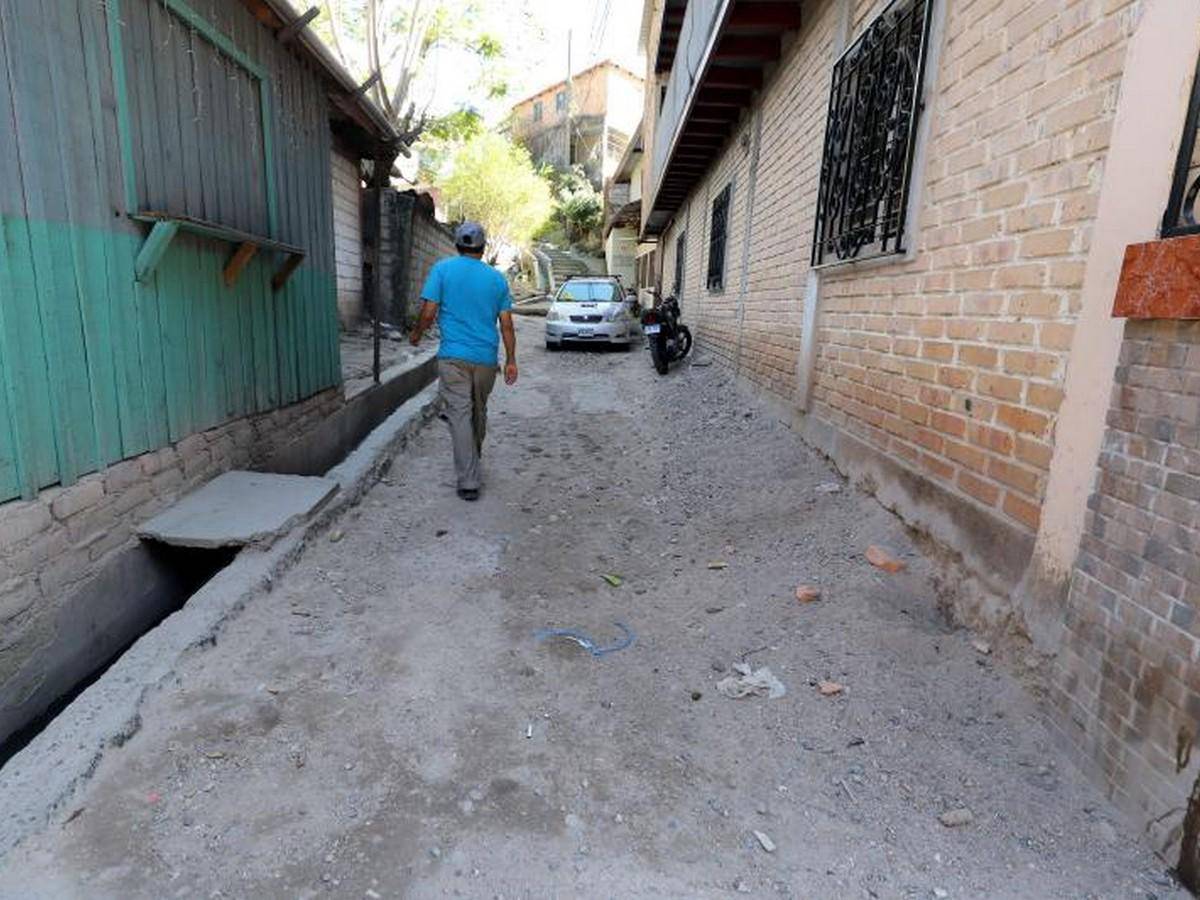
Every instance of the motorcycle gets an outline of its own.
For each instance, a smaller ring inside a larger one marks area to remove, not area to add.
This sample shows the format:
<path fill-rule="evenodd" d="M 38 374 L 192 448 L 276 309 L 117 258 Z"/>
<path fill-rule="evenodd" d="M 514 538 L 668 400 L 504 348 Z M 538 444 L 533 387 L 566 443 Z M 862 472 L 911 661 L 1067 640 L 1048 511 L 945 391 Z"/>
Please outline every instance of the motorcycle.
<path fill-rule="evenodd" d="M 667 375 L 670 363 L 681 360 L 689 353 L 692 346 L 692 336 L 690 330 L 679 321 L 681 314 L 677 299 L 673 296 L 668 296 L 655 304 L 653 308 L 644 311 L 641 317 L 641 325 L 648 342 L 655 369 L 661 375 Z"/>

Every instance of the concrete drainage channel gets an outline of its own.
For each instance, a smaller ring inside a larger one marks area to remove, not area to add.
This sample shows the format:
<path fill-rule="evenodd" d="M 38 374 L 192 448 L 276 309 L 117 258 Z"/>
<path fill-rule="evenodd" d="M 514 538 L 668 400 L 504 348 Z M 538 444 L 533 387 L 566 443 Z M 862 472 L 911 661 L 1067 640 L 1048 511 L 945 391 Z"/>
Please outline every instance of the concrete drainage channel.
<path fill-rule="evenodd" d="M 380 385 L 354 398 L 313 432 L 269 460 L 263 470 L 281 474 L 321 475 L 336 482 L 339 490 L 318 511 L 267 546 L 250 546 L 240 550 L 188 550 L 145 544 L 130 551 L 91 587 L 92 602 L 103 596 L 115 611 L 98 628 L 92 620 L 66 632 L 65 643 L 57 649 L 65 661 L 43 688 L 54 693 L 39 702 L 50 710 L 24 725 L 5 744 L 9 758 L 0 757 L 0 856 L 45 824 L 92 774 L 107 748 L 120 746 L 139 730 L 142 698 L 172 677 L 178 661 L 187 653 L 212 645 L 225 624 L 292 565 L 309 541 L 355 504 L 390 467 L 393 455 L 433 416 L 435 359 L 429 355 L 386 374 Z"/>

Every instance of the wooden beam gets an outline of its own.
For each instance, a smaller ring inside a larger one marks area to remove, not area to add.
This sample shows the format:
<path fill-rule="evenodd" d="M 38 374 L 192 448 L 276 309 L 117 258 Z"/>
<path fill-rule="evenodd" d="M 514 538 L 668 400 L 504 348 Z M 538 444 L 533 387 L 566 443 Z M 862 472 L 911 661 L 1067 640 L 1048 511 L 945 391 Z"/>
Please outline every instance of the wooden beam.
<path fill-rule="evenodd" d="M 272 278 L 272 290 L 277 292 L 283 289 L 289 279 L 294 272 L 304 260 L 304 255 L 300 254 L 291 254 Z"/>
<path fill-rule="evenodd" d="M 748 35 L 726 34 L 719 42 L 713 57 L 716 60 L 749 60 L 774 61 L 781 56 L 781 42 L 778 35 Z"/>
<path fill-rule="evenodd" d="M 713 105 L 743 107 L 749 106 L 754 93 L 747 89 L 712 87 L 702 85 L 697 93 L 697 103 L 703 105 Z"/>
<path fill-rule="evenodd" d="M 276 38 L 279 43 L 285 45 L 289 43 L 320 14 L 319 7 L 312 6 L 305 12 L 276 32 Z"/>
<path fill-rule="evenodd" d="M 357 87 L 353 93 L 356 95 L 362 95 L 373 85 L 380 79 L 381 75 L 380 71 L 376 70 L 362 83 Z"/>
<path fill-rule="evenodd" d="M 731 123 L 736 120 L 737 107 L 727 106 L 710 106 L 697 104 L 689 115 L 689 121 L 716 123 Z"/>
<path fill-rule="evenodd" d="M 176 222 L 158 221 L 152 227 L 149 234 L 140 249 L 135 262 L 135 279 L 139 282 L 145 282 L 150 278 L 179 230 L 179 226 Z"/>
<path fill-rule="evenodd" d="M 236 250 L 225 267 L 223 277 L 226 287 L 234 287 L 240 275 L 256 253 L 259 246 L 249 240 L 238 245 Z"/>
<path fill-rule="evenodd" d="M 801 8 L 798 0 L 772 0 L 772 2 L 740 2 L 736 4 L 727 22 L 727 28 L 774 28 L 795 29 L 801 25 Z"/>
<path fill-rule="evenodd" d="M 704 79 L 704 85 L 715 87 L 739 87 L 756 89 L 761 88 L 763 79 L 762 71 L 757 68 L 749 68 L 713 65 L 709 69 Z"/>

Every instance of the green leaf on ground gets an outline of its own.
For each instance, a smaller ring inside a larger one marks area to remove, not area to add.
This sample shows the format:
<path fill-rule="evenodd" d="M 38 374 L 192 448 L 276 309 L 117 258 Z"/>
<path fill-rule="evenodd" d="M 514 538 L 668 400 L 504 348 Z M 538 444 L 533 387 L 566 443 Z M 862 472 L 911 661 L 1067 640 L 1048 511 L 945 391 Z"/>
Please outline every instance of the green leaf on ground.
<path fill-rule="evenodd" d="M 623 584 L 623 580 L 620 576 L 612 574 L 605 574 L 601 576 L 613 588 L 619 587 Z"/>

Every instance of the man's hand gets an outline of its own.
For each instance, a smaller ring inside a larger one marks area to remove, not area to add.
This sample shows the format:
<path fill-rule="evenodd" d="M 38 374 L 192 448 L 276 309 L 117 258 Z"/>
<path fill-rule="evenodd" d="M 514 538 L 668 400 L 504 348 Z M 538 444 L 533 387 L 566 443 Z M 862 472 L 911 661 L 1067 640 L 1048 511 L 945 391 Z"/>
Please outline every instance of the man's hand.
<path fill-rule="evenodd" d="M 422 333 L 420 329 L 414 328 L 410 333 L 409 341 L 415 347 L 419 346 L 422 337 Z"/>
<path fill-rule="evenodd" d="M 510 360 L 505 364 L 504 371 L 504 376 L 506 385 L 512 386 L 518 381 L 518 367 L 515 361 Z"/>

